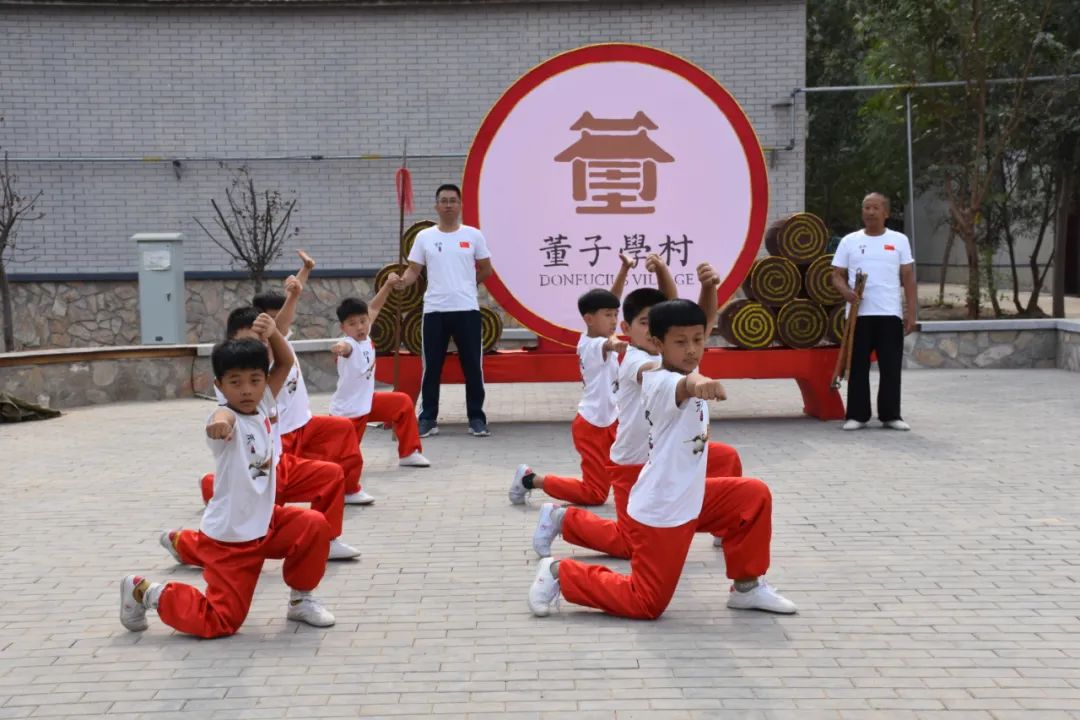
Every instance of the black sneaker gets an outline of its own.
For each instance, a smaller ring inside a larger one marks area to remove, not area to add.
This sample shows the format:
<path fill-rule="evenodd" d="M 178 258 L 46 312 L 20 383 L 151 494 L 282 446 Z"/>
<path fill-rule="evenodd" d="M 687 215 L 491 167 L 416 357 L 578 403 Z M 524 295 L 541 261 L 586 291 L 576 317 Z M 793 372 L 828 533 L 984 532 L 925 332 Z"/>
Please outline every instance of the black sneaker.
<path fill-rule="evenodd" d="M 490 435 L 490 433 L 486 424 L 483 420 L 474 419 L 469 421 L 469 432 L 472 436 L 479 437 L 486 437 Z"/>
<path fill-rule="evenodd" d="M 419 438 L 426 438 L 439 434 L 439 429 L 436 421 L 421 419 L 418 422 Z"/>

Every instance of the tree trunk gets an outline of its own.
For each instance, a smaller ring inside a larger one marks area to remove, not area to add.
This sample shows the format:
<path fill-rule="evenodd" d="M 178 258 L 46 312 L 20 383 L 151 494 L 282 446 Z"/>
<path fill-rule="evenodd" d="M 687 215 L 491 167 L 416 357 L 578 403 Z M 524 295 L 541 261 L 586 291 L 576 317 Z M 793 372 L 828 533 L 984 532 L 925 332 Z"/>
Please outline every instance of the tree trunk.
<path fill-rule="evenodd" d="M 3 340 L 3 350 L 6 352 L 14 352 L 15 348 L 13 318 L 11 291 L 4 263 L 0 259 L 0 306 L 2 306 Z"/>
<path fill-rule="evenodd" d="M 966 306 L 968 319 L 979 319 L 981 301 L 980 294 L 980 271 L 979 252 L 975 235 L 973 228 L 962 228 L 962 239 L 964 243 L 968 273 Z"/>
<path fill-rule="evenodd" d="M 955 230 L 950 223 L 949 235 L 946 240 L 941 267 L 941 272 L 939 286 L 938 305 L 944 305 L 945 292 L 945 288 L 951 252 L 956 235 Z"/>
<path fill-rule="evenodd" d="M 1053 292 L 1053 302 L 1052 315 L 1056 318 L 1064 318 L 1065 262 L 1066 257 L 1065 246 L 1068 218 L 1072 195 L 1072 175 L 1066 170 L 1062 174 L 1057 196 L 1057 216 L 1055 220 L 1054 259 Z"/>

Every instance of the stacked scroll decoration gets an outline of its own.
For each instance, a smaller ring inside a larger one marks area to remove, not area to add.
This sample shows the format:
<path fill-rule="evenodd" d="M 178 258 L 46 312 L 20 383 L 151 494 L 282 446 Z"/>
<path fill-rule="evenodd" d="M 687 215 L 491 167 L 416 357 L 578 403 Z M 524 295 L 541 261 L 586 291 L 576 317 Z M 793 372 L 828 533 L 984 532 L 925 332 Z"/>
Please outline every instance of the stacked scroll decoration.
<path fill-rule="evenodd" d="M 390 293 L 371 330 L 371 338 L 377 352 L 393 352 L 398 331 L 396 324 L 400 313 L 401 320 L 400 341 L 408 351 L 418 355 L 422 353 L 423 325 L 423 297 L 426 290 L 427 280 L 425 269 L 414 284 L 402 291 L 395 291 Z M 481 307 L 482 352 L 487 353 L 495 349 L 503 330 L 502 320 L 493 309 Z M 432 221 L 426 220 L 415 223 L 406 230 L 401 241 L 402 256 L 407 258 L 420 231 L 435 225 Z M 374 278 L 374 291 L 378 292 L 391 272 L 401 275 L 407 270 L 408 264 L 392 263 L 380 269 Z"/>
<path fill-rule="evenodd" d="M 821 219 L 811 213 L 798 213 L 772 223 L 765 236 L 765 245 L 770 255 L 756 260 L 742 286 L 746 298 L 730 302 L 721 313 L 717 329 L 728 343 L 740 348 L 761 349 L 776 343 L 791 348 L 812 348 L 823 342 L 838 344 L 843 334 L 844 314 L 842 298 L 831 284 L 832 255 L 825 253 L 829 235 L 827 227 Z"/>

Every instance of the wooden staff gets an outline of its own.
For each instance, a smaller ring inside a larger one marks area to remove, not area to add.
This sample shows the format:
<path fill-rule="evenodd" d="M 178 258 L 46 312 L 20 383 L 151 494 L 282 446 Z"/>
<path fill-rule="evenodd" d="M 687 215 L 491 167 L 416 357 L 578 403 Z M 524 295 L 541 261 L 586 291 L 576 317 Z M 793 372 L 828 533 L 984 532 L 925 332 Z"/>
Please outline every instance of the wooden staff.
<path fill-rule="evenodd" d="M 411 178 L 407 165 L 407 137 L 404 142 L 401 166 L 396 173 L 395 181 L 397 192 L 399 215 L 398 256 L 399 265 L 405 266 L 404 247 L 405 217 L 406 211 L 412 211 L 412 195 Z M 399 299 L 395 304 L 393 383 L 394 390 L 398 391 L 400 368 L 400 349 L 402 337 L 402 304 Z"/>
<path fill-rule="evenodd" d="M 858 312 L 866 282 L 867 275 L 860 270 L 856 274 L 856 280 L 854 289 L 855 299 L 851 304 L 832 380 L 832 388 L 836 389 L 840 387 L 841 383 L 849 378 L 852 358 L 852 349 L 854 342 L 854 334 L 857 321 Z"/>

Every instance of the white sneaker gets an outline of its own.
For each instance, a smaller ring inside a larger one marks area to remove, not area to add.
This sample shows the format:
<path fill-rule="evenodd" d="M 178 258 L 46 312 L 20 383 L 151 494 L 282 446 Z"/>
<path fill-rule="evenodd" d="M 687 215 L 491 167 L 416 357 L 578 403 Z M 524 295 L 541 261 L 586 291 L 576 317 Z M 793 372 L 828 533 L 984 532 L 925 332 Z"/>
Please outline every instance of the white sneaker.
<path fill-rule="evenodd" d="M 508 494 L 511 503 L 515 505 L 525 504 L 528 495 L 530 491 L 523 485 L 523 477 L 533 472 L 527 464 L 522 464 L 516 469 Z"/>
<path fill-rule="evenodd" d="M 852 431 L 862 429 L 866 427 L 867 423 L 858 421 L 853 419 L 847 419 L 842 426 L 842 429 L 846 431 Z"/>
<path fill-rule="evenodd" d="M 550 557 L 551 553 L 551 543 L 561 532 L 562 514 L 556 515 L 559 506 L 549 502 L 542 505 L 532 540 L 532 547 L 541 558 Z"/>
<path fill-rule="evenodd" d="M 719 536 L 714 536 L 712 544 L 714 548 L 721 548 L 723 544 L 723 538 Z"/>
<path fill-rule="evenodd" d="M 334 625 L 336 621 L 332 613 L 324 607 L 320 601 L 308 593 L 301 593 L 299 598 L 290 601 L 287 613 L 287 619 L 304 623 L 316 627 L 329 627 Z"/>
<path fill-rule="evenodd" d="M 123 626 L 130 631 L 137 632 L 145 631 L 148 627 L 148 623 L 146 619 L 146 607 L 141 603 L 135 600 L 134 591 L 137 586 L 145 580 L 141 576 L 129 575 L 122 579 L 120 591 L 121 595 L 120 620 Z"/>
<path fill-rule="evenodd" d="M 758 610 L 781 614 L 793 614 L 797 612 L 797 608 L 795 604 L 781 595 L 762 578 L 755 589 L 745 592 L 740 592 L 732 588 L 726 606 L 731 609 Z"/>
<path fill-rule="evenodd" d="M 399 466 L 404 467 L 414 467 L 423 468 L 430 467 L 430 461 L 422 454 L 418 450 L 413 452 L 409 455 L 399 460 Z"/>
<path fill-rule="evenodd" d="M 345 560 L 359 558 L 361 554 L 360 551 L 344 542 L 339 538 L 335 538 L 330 541 L 328 560 Z"/>
<path fill-rule="evenodd" d="M 344 499 L 345 505 L 369 505 L 375 503 L 375 498 L 363 490 L 359 490 L 358 492 L 345 495 Z"/>
<path fill-rule="evenodd" d="M 533 614 L 539 617 L 544 617 L 549 615 L 553 604 L 557 606 L 560 592 L 559 584 L 552 574 L 550 568 L 551 564 L 556 561 L 552 558 L 548 557 L 541 560 L 534 580 L 530 588 L 528 598 L 528 605 Z"/>
<path fill-rule="evenodd" d="M 170 537 L 171 533 L 180 532 L 175 530 L 165 530 L 160 536 L 159 541 L 163 548 L 165 548 L 174 559 L 177 564 L 185 564 L 182 560 L 175 546 L 174 542 Z"/>
<path fill-rule="evenodd" d="M 901 431 L 910 431 L 911 429 L 910 425 L 901 419 L 897 419 L 886 422 L 883 422 L 883 428 Z"/>

